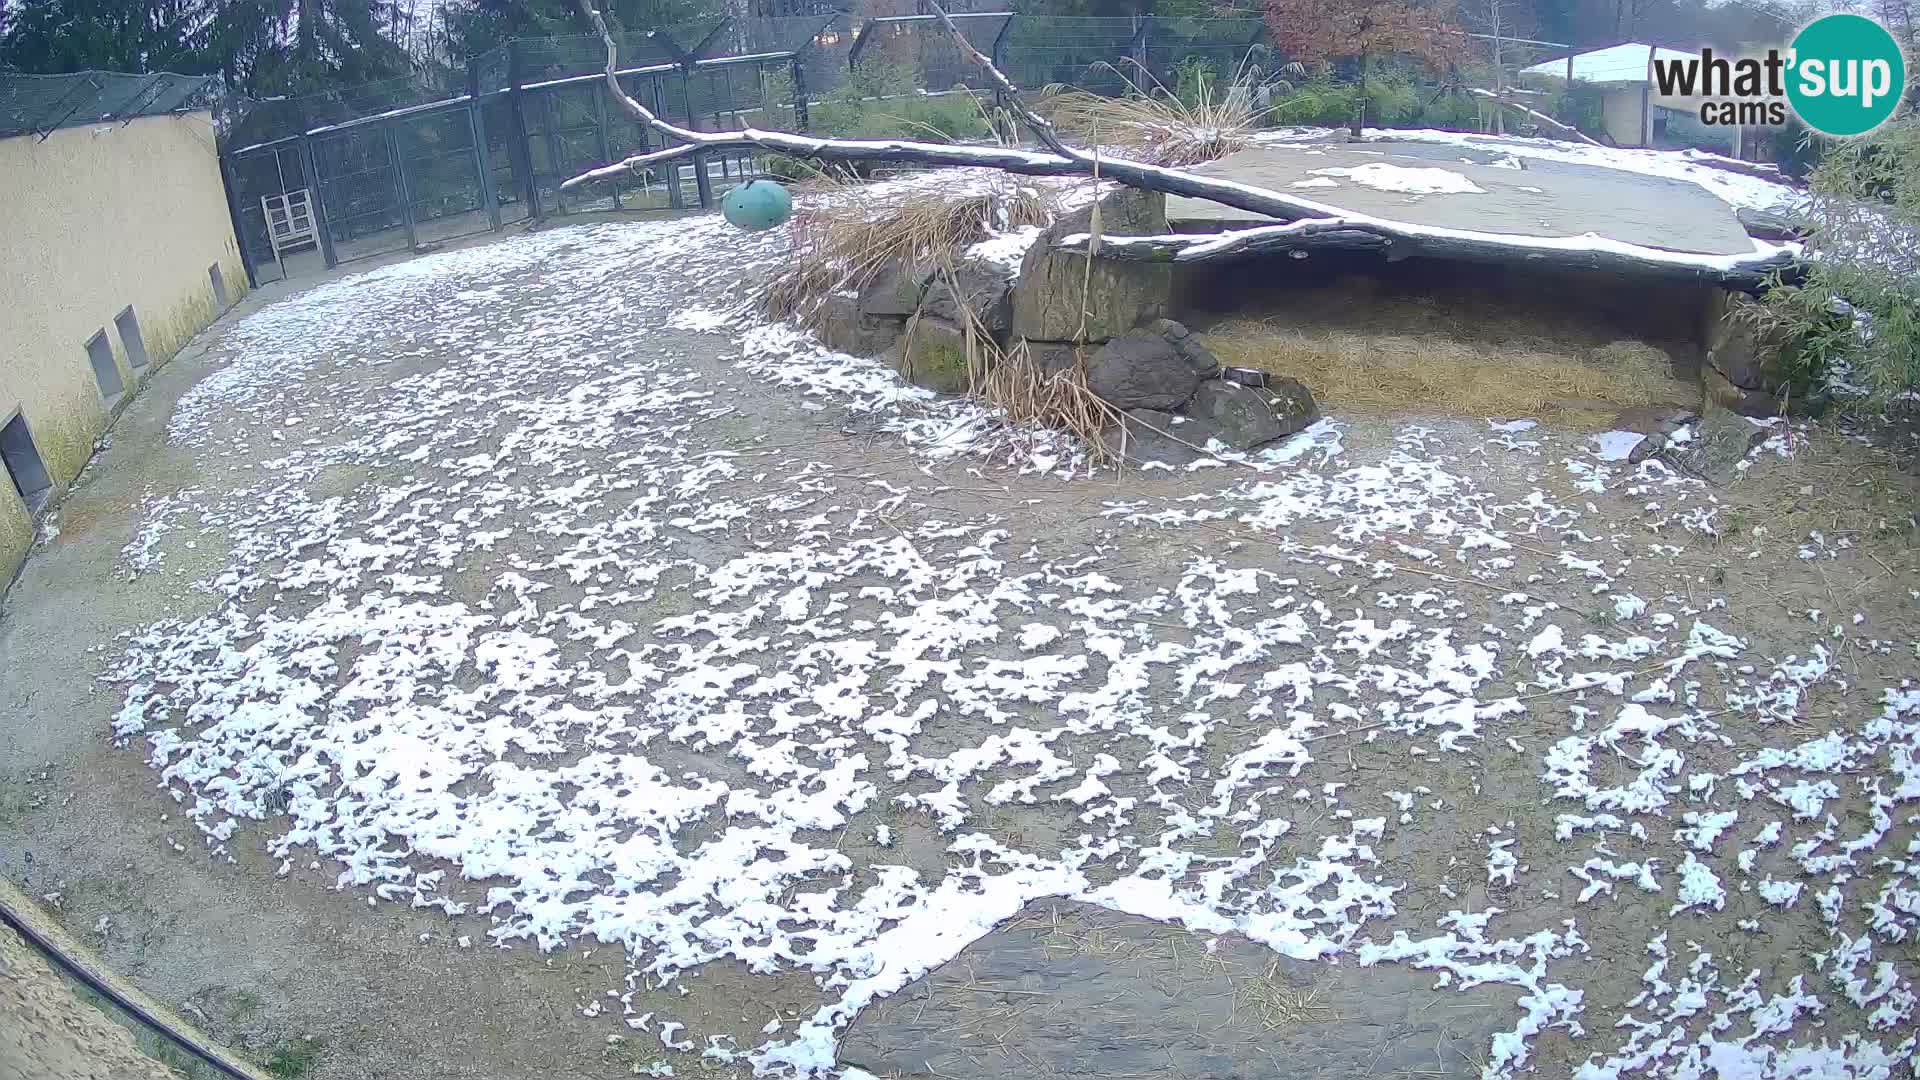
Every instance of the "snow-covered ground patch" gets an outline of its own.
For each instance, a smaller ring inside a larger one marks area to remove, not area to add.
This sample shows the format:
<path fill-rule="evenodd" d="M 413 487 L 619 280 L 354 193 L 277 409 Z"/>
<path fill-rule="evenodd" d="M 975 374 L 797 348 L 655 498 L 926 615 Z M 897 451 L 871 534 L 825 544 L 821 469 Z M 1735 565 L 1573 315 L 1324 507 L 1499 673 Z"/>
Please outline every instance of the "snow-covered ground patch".
<path fill-rule="evenodd" d="M 1806 194 L 1789 184 L 1718 168 L 1683 152 L 1643 149 L 1604 147 L 1548 139 L 1480 135 L 1424 129 L 1367 129 L 1364 136 L 1370 139 L 1450 144 L 1478 149 L 1495 150 L 1520 158 L 1533 158 L 1607 167 L 1640 174 L 1689 181 L 1706 189 L 1737 209 L 1783 211 L 1803 204 Z"/>
<path fill-rule="evenodd" d="M 1443 986 L 1508 985 L 1519 993 L 1506 1031 L 1477 1051 L 1486 1075 L 1867 1077 L 1914 1065 L 1912 943 L 1920 932 L 1920 690 L 1910 685 L 1911 640 L 1845 654 L 1824 623 L 1746 629 L 1673 524 L 1713 509 L 1704 485 L 1652 461 L 1637 466 L 1515 421 L 1357 435 L 1336 416 L 1261 456 L 1188 475 L 1087 479 L 1070 439 L 1011 428 L 975 404 L 934 400 L 890 371 L 742 313 L 748 284 L 788 255 L 781 234 L 739 234 L 710 218 L 556 229 L 382 268 L 315 288 L 249 316 L 215 348 L 216 369 L 178 402 L 169 438 L 206 459 L 198 489 L 155 494 L 128 561 L 162 569 L 171 545 L 198 542 L 226 556 L 202 581 L 212 610 L 147 626 L 127 640 L 108 677 L 125 694 L 112 730 L 142 752 L 213 858 L 264 849 L 288 882 L 448 912 L 475 943 L 543 949 L 603 941 L 625 949 L 629 977 L 593 1000 L 609 1025 L 770 1072 L 824 1073 L 852 1013 L 936 966 L 1032 899 L 1064 895 L 1214 933 L 1238 932 L 1299 960 L 1417 966 Z M 766 1026 L 698 1006 L 715 963 L 811 989 L 804 1015 Z"/>
<path fill-rule="evenodd" d="M 1371 162 L 1353 167 L 1334 167 L 1312 170 L 1313 177 L 1344 177 L 1361 186 L 1381 191 L 1416 195 L 1435 194 L 1483 194 L 1487 193 L 1461 173 L 1440 168 L 1403 166 L 1382 162 Z M 1306 186 L 1309 182 L 1301 181 L 1293 186 Z"/>

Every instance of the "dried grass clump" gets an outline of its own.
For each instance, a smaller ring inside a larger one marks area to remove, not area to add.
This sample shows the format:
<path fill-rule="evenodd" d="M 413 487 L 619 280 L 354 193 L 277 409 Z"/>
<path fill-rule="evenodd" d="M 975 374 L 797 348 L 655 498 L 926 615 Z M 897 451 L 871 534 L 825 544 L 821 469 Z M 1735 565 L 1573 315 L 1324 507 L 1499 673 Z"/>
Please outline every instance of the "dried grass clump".
<path fill-rule="evenodd" d="M 1169 90 L 1143 68 L 1138 82 L 1110 64 L 1096 64 L 1120 76 L 1131 91 L 1124 97 L 1105 97 L 1055 85 L 1044 90 L 1050 120 L 1063 130 L 1086 141 L 1127 149 L 1129 157 L 1161 166 L 1180 167 L 1216 160 L 1244 148 L 1271 109 L 1256 109 L 1256 70 L 1244 67 L 1225 82 L 1203 75 L 1184 88 L 1184 96 Z"/>
<path fill-rule="evenodd" d="M 1614 342 L 1582 356 L 1486 343 L 1469 344 L 1441 336 L 1373 335 L 1341 330 L 1310 330 L 1254 320 L 1230 320 L 1200 335 L 1225 364 L 1260 368 L 1302 379 L 1324 407 L 1405 410 L 1468 416 L 1551 416 L 1560 421 L 1584 426 L 1605 424 L 1617 407 L 1698 400 L 1700 389 L 1674 376 L 1667 354 L 1654 347 L 1631 341 Z"/>
<path fill-rule="evenodd" d="M 999 184 L 984 192 L 954 196 L 915 191 L 881 200 L 863 199 L 857 186 L 824 179 L 820 182 L 839 195 L 795 210 L 791 225 L 796 258 L 765 288 L 764 309 L 771 318 L 812 324 L 826 298 L 837 290 L 859 290 L 889 264 L 950 263 L 963 249 L 988 237 L 992 231 L 1049 223 L 1058 211 L 1058 194 L 1029 185 Z"/>

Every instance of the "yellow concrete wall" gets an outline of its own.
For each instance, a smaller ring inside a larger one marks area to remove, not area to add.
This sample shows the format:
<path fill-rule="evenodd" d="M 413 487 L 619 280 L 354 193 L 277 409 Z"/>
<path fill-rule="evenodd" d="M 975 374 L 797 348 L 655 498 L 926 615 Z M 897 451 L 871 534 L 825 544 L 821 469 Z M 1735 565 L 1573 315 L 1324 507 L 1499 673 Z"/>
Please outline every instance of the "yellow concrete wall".
<path fill-rule="evenodd" d="M 1643 121 L 1645 117 L 1646 103 L 1641 84 L 1607 86 L 1602 96 L 1602 121 L 1605 132 L 1619 147 L 1638 147 L 1643 145 Z"/>
<path fill-rule="evenodd" d="M 115 410 L 149 373 L 216 316 L 208 266 L 220 264 L 230 303 L 246 292 L 246 278 L 227 212 L 209 112 L 61 129 L 43 141 L 31 135 L 0 139 L 0 424 L 20 409 L 58 493 L 76 477 Z M 0 478 L 0 588 L 11 579 L 31 544 L 33 526 L 13 485 Z M 127 391 L 118 402 L 103 400 L 85 352 L 86 341 L 104 328 Z M 130 303 L 136 311 L 151 363 L 138 371 L 132 369 L 113 319 Z"/>

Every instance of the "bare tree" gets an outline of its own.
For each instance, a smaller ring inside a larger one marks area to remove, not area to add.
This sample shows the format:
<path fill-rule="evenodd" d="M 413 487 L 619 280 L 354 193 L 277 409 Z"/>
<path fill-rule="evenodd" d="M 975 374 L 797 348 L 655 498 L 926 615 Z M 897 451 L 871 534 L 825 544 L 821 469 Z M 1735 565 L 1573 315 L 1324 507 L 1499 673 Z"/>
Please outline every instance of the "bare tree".
<path fill-rule="evenodd" d="M 561 186 L 564 191 L 690 158 L 699 166 L 706 152 L 755 149 L 815 160 L 903 162 L 935 166 L 991 168 L 1022 175 L 1099 177 L 1141 190 L 1200 198 L 1276 219 L 1281 223 L 1200 236 L 1101 237 L 1098 252 L 1110 258 L 1189 262 L 1261 251 L 1300 251 L 1329 248 L 1366 248 L 1395 260 L 1416 255 L 1486 262 L 1560 266 L 1655 277 L 1705 280 L 1736 288 L 1757 289 L 1772 272 L 1793 267 L 1791 256 L 1779 251 L 1730 256 L 1697 255 L 1587 237 L 1544 238 L 1443 228 L 1374 217 L 1265 188 L 1181 170 L 1116 158 L 1067 144 L 1051 123 L 1028 107 L 1007 77 L 969 42 L 937 0 L 925 0 L 963 55 L 978 66 L 1042 149 L 882 140 L 825 139 L 761 129 L 706 132 L 683 128 L 656 115 L 626 92 L 619 82 L 617 47 L 604 19 L 588 0 L 577 1 L 606 47 L 605 79 L 610 96 L 625 113 L 677 144 L 574 176 Z M 1059 238 L 1058 247 L 1085 251 L 1092 238 L 1081 234 Z"/>
<path fill-rule="evenodd" d="M 1492 70 L 1492 92 L 1496 102 L 1491 121 L 1493 131 L 1497 134 L 1504 134 L 1504 114 L 1497 102 L 1506 96 L 1507 39 L 1515 34 L 1515 8 L 1512 0 L 1468 0 L 1458 6 L 1459 17 L 1464 25 L 1487 36 Z"/>

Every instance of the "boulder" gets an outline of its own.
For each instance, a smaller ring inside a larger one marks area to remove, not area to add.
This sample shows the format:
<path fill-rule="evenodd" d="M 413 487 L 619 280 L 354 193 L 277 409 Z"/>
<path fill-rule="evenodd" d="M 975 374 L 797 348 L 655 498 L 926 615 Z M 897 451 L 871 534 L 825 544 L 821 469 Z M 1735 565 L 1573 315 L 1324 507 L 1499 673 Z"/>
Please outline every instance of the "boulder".
<path fill-rule="evenodd" d="M 1108 449 L 1133 464 L 1160 462 L 1177 467 L 1186 465 L 1207 455 L 1201 451 L 1218 434 L 1204 423 L 1177 414 L 1151 409 L 1134 409 L 1124 412 L 1120 424 L 1109 426 L 1101 435 Z"/>
<path fill-rule="evenodd" d="M 917 385 L 945 394 L 965 394 L 970 388 L 971 382 L 964 329 L 949 321 L 934 316 L 923 316 L 911 322 L 899 341 L 897 366 L 904 376 Z"/>
<path fill-rule="evenodd" d="M 1726 485 L 1739 475 L 1738 465 L 1753 449 L 1767 438 L 1770 429 L 1754 424 L 1744 416 L 1709 404 L 1685 443 L 1668 443 L 1667 456 L 1683 468 L 1715 484 Z"/>
<path fill-rule="evenodd" d="M 1202 383 L 1184 410 L 1191 417 L 1212 429 L 1223 443 L 1235 450 L 1245 451 L 1297 432 L 1313 422 L 1318 416 L 1317 407 L 1306 387 L 1291 378 L 1277 378 L 1265 389 L 1251 388 L 1221 379 L 1209 379 Z"/>
<path fill-rule="evenodd" d="M 1629 453 L 1628 459 L 1630 463 L 1637 464 L 1662 452 L 1667 447 L 1667 438 L 1665 434 L 1654 432 L 1643 436 L 1634 446 Z"/>
<path fill-rule="evenodd" d="M 945 274 L 935 274 L 921 302 L 921 311 L 956 323 L 960 323 L 962 306 L 970 310 L 988 332 L 998 338 L 1003 338 L 1012 324 L 1012 268 L 1004 264 L 981 260 L 970 260 L 955 268 L 951 284 Z"/>
<path fill-rule="evenodd" d="M 838 1065 L 901 1080 L 1039 1080 L 1043 1078 L 1154 1077 L 1183 1080 L 1323 1080 L 1415 1076 L 1447 1080 L 1480 1076 L 1476 1057 L 1513 1023 L 1522 989 L 1493 982 L 1437 985 L 1433 972 L 1403 963 L 1358 964 L 1296 959 L 1232 931 L 1190 932 L 1174 924 L 1055 898 L 1033 902 L 970 944 L 950 962 L 867 1004 L 853 1019 L 836 1048 Z"/>
<path fill-rule="evenodd" d="M 837 294 L 827 298 L 818 317 L 818 334 L 822 342 L 831 349 L 859 356 L 875 356 L 886 351 L 897 339 L 903 327 L 903 321 L 894 317 L 868 315 L 861 312 L 857 297 Z"/>
<path fill-rule="evenodd" d="M 1210 352 L 1189 341 L 1177 342 L 1162 333 L 1141 329 L 1114 339 L 1099 348 L 1087 363 L 1087 383 L 1093 393 L 1122 410 L 1139 408 L 1161 410 L 1177 409 L 1188 401 L 1203 382 L 1218 373 L 1218 364 Z"/>
<path fill-rule="evenodd" d="M 1065 342 L 1035 341 L 1025 341 L 1030 364 L 1043 377 L 1071 370 L 1082 354 L 1089 350 Z"/>
<path fill-rule="evenodd" d="M 889 316 L 903 318 L 910 316 L 918 310 L 931 274 L 931 269 L 923 266 L 904 266 L 898 263 L 890 263 L 877 272 L 860 291 L 859 307 L 861 314 L 872 316 Z"/>
<path fill-rule="evenodd" d="M 1773 242 L 1796 241 L 1805 239 L 1809 231 L 1805 224 L 1788 216 L 1759 209 L 1737 208 L 1736 217 L 1749 236 Z"/>
<path fill-rule="evenodd" d="M 1161 315 L 1169 301 L 1172 276 L 1168 264 L 1093 258 L 1090 277 L 1086 256 L 1053 251 L 1052 243 L 1070 234 L 1088 232 L 1092 205 L 1061 217 L 1027 250 L 1012 295 L 1012 332 L 1034 340 L 1100 342 L 1110 340 Z M 1167 232 L 1164 195 L 1121 188 L 1100 200 L 1103 235 L 1155 235 Z"/>
<path fill-rule="evenodd" d="M 1144 328 L 1163 337 L 1197 369 L 1208 371 L 1210 375 L 1220 373 L 1221 366 L 1212 352 L 1180 322 L 1165 318 L 1158 318 L 1147 323 Z"/>

